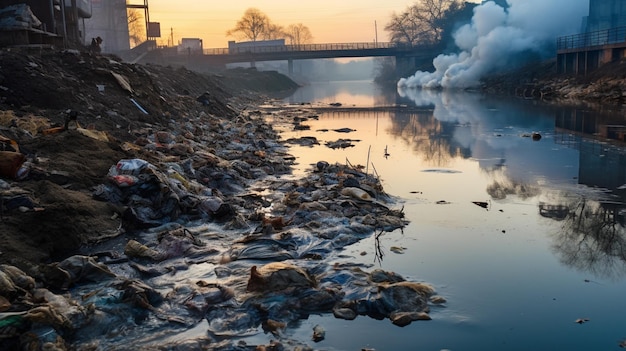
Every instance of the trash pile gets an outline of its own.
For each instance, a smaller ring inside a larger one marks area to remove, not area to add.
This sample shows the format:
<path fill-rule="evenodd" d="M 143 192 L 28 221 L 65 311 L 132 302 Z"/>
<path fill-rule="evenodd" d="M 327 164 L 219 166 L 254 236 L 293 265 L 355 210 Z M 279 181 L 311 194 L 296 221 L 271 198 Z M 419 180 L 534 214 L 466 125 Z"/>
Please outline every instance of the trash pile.
<path fill-rule="evenodd" d="M 124 250 L 91 251 L 88 255 L 77 255 L 40 267 L 40 276 L 34 278 L 12 266 L 5 266 L 5 285 L 0 292 L 9 308 L 0 314 L 5 327 L 4 338 L 25 347 L 18 337 L 29 331 L 37 335 L 28 342 L 60 349 L 68 341 L 76 350 L 122 348 L 127 344 L 155 347 L 154 335 L 164 335 L 206 323 L 207 334 L 195 335 L 194 345 L 220 350 L 240 350 L 241 344 L 226 341 L 258 330 L 273 334 L 281 346 L 281 336 L 287 326 L 312 313 L 331 313 L 337 318 L 352 320 L 361 315 L 379 319 L 386 318 L 401 327 L 417 320 L 429 320 L 429 307 L 445 302 L 429 284 L 409 281 L 395 273 L 376 269 L 368 272 L 366 266 L 337 261 L 338 251 L 378 231 L 391 231 L 406 226 L 402 211 L 391 209 L 393 198 L 385 194 L 376 178 L 350 166 L 318 162 L 308 176 L 296 181 L 259 173 L 273 162 L 261 162 L 255 167 L 238 159 L 227 161 L 215 156 L 209 174 L 224 174 L 231 168 L 229 182 L 211 182 L 204 177 L 192 179 L 197 172 L 189 158 L 179 163 L 166 163 L 160 168 L 142 159 L 122 159 L 109 170 L 107 183 L 96 189 L 94 196 L 127 209 L 122 214 L 125 228 L 134 230 L 117 238 Z M 272 148 L 266 147 L 266 159 L 272 160 Z M 165 347 L 179 347 L 180 341 L 173 341 Z M 316 328 L 318 342 L 323 326 Z M 258 175 L 248 180 L 243 175 Z"/>
<path fill-rule="evenodd" d="M 304 177 L 295 179 L 290 175 L 294 159 L 276 131 L 265 122 L 263 111 L 233 107 L 242 100 L 227 100 L 228 92 L 208 90 L 186 70 L 177 78 L 147 72 L 155 67 L 130 67 L 86 55 L 108 69 L 94 76 L 113 79 L 115 89 L 94 87 L 94 93 L 79 96 L 78 102 L 91 104 L 89 109 L 36 110 L 30 104 L 15 112 L 4 112 L 0 129 L 7 152 L 22 155 L 15 161 L 7 156 L 0 186 L 0 245 L 0 348 L 37 350 L 182 349 L 245 350 L 256 348 L 240 338 L 254 333 L 269 333 L 276 339 L 268 345 L 257 345 L 256 349 L 312 349 L 307 343 L 287 338 L 284 330 L 314 312 L 349 320 L 362 316 L 388 320 L 399 326 L 430 318 L 429 309 L 445 302 L 429 284 L 407 280 L 399 275 L 342 259 L 342 249 L 365 238 L 402 228 L 407 224 L 395 198 L 385 193 L 378 179 L 357 166 L 317 162 Z M 121 82 L 109 70 L 120 65 L 115 72 L 139 73 Z M 312 340 L 319 341 L 329 332 L 317 325 Z M 170 93 L 185 84 L 197 94 Z M 46 83 L 64 86 L 64 79 L 51 80 Z M 41 60 L 42 67 L 26 64 L 26 70 L 45 69 Z M 59 74 L 66 78 L 77 72 L 73 71 Z M 32 95 L 18 98 L 34 101 Z"/>

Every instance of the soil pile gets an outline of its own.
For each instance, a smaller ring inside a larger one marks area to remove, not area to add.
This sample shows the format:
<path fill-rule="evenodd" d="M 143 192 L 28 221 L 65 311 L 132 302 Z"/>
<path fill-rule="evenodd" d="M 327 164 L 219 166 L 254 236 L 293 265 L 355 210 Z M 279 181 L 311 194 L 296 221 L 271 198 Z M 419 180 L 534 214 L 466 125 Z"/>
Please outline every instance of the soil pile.
<path fill-rule="evenodd" d="M 92 198 L 93 187 L 104 182 L 109 168 L 121 159 L 155 157 L 128 146 L 150 131 L 170 130 L 189 121 L 190 116 L 205 115 L 228 119 L 236 116 L 237 111 L 264 99 L 260 93 L 273 93 L 296 88 L 296 83 L 275 72 L 260 72 L 248 69 L 231 70 L 212 75 L 201 74 L 184 69 L 151 65 L 133 65 L 124 63 L 116 57 L 69 50 L 61 51 L 50 50 L 4 49 L 0 53 L 0 136 L 16 141 L 21 152 L 27 155 L 30 173 L 19 180 L 8 177 L 1 178 L 3 204 L 0 223 L 0 263 L 8 263 L 24 268 L 65 255 L 83 244 L 98 241 L 111 235 L 119 229 L 119 219 L 115 218 L 116 210 L 104 202 Z M 68 131 L 44 135 L 42 131 L 59 131 L 68 123 Z M 5 144 L 0 143 L 4 149 L 13 150 Z M 100 138 L 85 134 L 91 131 Z"/>

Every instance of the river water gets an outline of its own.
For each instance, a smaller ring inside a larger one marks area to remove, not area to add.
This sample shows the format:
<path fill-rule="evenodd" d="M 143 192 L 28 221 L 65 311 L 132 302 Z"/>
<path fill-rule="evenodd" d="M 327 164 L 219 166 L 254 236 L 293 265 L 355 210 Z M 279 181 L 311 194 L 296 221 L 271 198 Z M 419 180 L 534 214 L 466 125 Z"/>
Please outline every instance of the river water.
<path fill-rule="evenodd" d="M 359 164 L 380 177 L 386 192 L 398 197 L 410 224 L 402 230 L 383 234 L 377 244 L 373 236 L 344 249 L 344 260 L 364 263 L 398 273 L 409 280 L 429 282 L 448 302 L 431 310 L 432 321 L 419 321 L 400 328 L 388 321 L 361 316 L 350 322 L 329 315 L 311 316 L 298 327 L 287 332 L 290 337 L 310 341 L 312 327 L 318 324 L 326 329 L 326 338 L 313 346 L 321 350 L 614 350 L 626 336 L 626 259 L 623 202 L 626 167 L 623 143 L 601 139 L 601 135 L 619 137 L 624 113 L 546 104 L 520 99 L 491 98 L 475 94 L 422 91 L 382 91 L 369 81 L 317 83 L 302 88 L 282 103 L 301 106 L 326 107 L 332 103 L 341 103 L 341 110 L 318 112 L 318 118 L 305 121 L 311 130 L 283 130 L 283 139 L 315 135 L 321 145 L 291 147 L 290 151 L 297 159 L 296 175 L 318 161 Z M 331 149 L 324 144 L 341 138 L 353 140 L 352 147 Z M 350 134 L 334 132 L 341 127 L 356 130 Z M 264 342 L 272 336 L 260 335 L 256 341 Z M 369 111 L 365 108 L 395 105 Z M 377 258 L 376 247 L 383 253 L 382 259 Z"/>

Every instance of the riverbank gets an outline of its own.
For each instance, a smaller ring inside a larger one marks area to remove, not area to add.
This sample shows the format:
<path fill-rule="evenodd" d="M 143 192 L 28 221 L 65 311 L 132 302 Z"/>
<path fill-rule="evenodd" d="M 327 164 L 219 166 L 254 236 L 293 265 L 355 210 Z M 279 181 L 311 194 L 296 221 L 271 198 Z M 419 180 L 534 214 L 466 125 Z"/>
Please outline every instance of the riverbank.
<path fill-rule="evenodd" d="M 606 64 L 586 75 L 569 75 L 557 74 L 556 59 L 533 64 L 483 79 L 481 90 L 486 93 L 520 97 L 527 99 L 536 99 L 576 105 L 583 103 L 589 104 L 609 106 L 620 109 L 626 102 L 626 61 L 618 61 Z"/>
<path fill-rule="evenodd" d="M 169 67 L 128 65 L 112 57 L 74 51 L 36 51 L 7 50 L 0 52 L 0 87 L 2 151 L 0 155 L 2 202 L 0 228 L 0 348 L 17 349 L 91 350 L 177 348 L 227 350 L 250 349 L 230 340 L 258 327 L 279 337 L 282 330 L 310 313 L 327 313 L 346 320 L 362 315 L 388 319 L 400 327 L 417 320 L 429 320 L 429 305 L 446 302 L 427 284 L 407 281 L 397 274 L 355 265 L 333 265 L 327 260 L 335 251 L 371 235 L 401 228 L 407 223 L 401 210 L 394 209 L 394 198 L 384 192 L 377 178 L 364 172 L 356 165 L 332 165 L 321 160 L 303 179 L 286 179 L 294 160 L 264 117 L 274 112 L 288 124 L 315 117 L 310 110 L 264 112 L 255 108 L 270 95 L 296 88 L 294 82 L 274 72 L 236 70 L 207 75 Z M 180 333 L 180 327 L 208 329 L 183 342 L 174 337 L 169 345 L 153 339 L 154 335 Z M 283 347 L 282 341 L 263 347 L 269 349 L 307 349 L 307 345 Z M 184 273 L 209 266 L 198 275 Z M 316 338 L 323 338 L 323 328 L 316 329 Z M 375 298 L 370 295 L 371 288 L 379 292 Z"/>
<path fill-rule="evenodd" d="M 121 159 L 140 157 L 156 158 L 164 152 L 156 149 L 150 154 L 138 147 L 160 130 L 179 134 L 199 117 L 232 119 L 241 111 L 267 98 L 263 95 L 296 88 L 296 84 L 276 72 L 258 72 L 254 70 L 233 70 L 210 76 L 171 67 L 127 65 L 113 58 L 74 51 L 51 51 L 33 52 L 11 49 L 0 52 L 2 71 L 0 78 L 0 134 L 15 141 L 26 158 L 24 166 L 30 174 L 19 179 L 3 176 L 5 189 L 3 219 L 0 223 L 0 262 L 26 266 L 48 261 L 77 249 L 83 244 L 100 240 L 119 229 L 119 220 L 111 219 L 116 210 L 92 198 L 90 191 L 105 180 L 109 168 Z M 44 135 L 42 131 L 65 125 L 70 110 L 76 112 L 75 122 L 71 121 L 68 131 Z M 179 140 L 187 147 L 198 136 L 189 135 L 190 140 Z M 218 148 L 218 137 L 211 141 Z M 46 209 L 37 212 L 33 208 Z"/>
<path fill-rule="evenodd" d="M 265 118 L 269 112 L 295 128 L 316 114 L 303 108 L 260 110 L 256 106 L 268 99 L 267 95 L 292 90 L 295 84 L 277 73 L 236 70 L 207 75 L 169 67 L 128 65 L 110 57 L 70 51 L 58 52 L 2 51 L 0 61 L 3 68 L 0 82 L 1 130 L 7 155 L 24 154 L 25 160 L 2 177 L 2 207 L 0 226 L 0 279 L 0 313 L 4 346 L 42 348 L 45 342 L 61 350 L 80 345 L 83 350 L 125 349 L 125 345 L 141 345 L 148 349 L 160 341 L 151 337 L 180 326 L 205 328 L 192 341 L 196 347 L 226 350 L 251 349 L 234 345 L 229 338 L 259 327 L 279 338 L 283 329 L 312 313 L 331 314 L 346 320 L 366 315 L 402 326 L 417 320 L 428 320 L 428 306 L 445 302 L 428 284 L 409 282 L 397 274 L 357 265 L 330 265 L 326 262 L 331 253 L 370 235 L 403 227 L 406 223 L 392 196 L 385 194 L 377 179 L 355 167 L 331 165 L 320 160 L 303 179 L 289 180 L 293 159 Z M 25 341 L 34 329 L 40 336 Z"/>

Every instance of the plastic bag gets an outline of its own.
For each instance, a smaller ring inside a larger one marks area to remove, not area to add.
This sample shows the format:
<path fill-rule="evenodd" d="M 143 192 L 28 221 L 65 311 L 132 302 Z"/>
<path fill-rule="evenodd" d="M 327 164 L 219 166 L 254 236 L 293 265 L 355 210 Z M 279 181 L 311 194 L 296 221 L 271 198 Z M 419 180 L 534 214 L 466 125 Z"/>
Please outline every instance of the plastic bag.
<path fill-rule="evenodd" d="M 123 159 L 118 161 L 114 169 L 111 169 L 109 173 L 110 176 L 121 175 L 134 175 L 134 176 L 138 175 L 145 169 L 150 166 L 150 163 L 144 160 L 140 159 Z M 110 174 L 113 170 L 115 174 Z"/>

